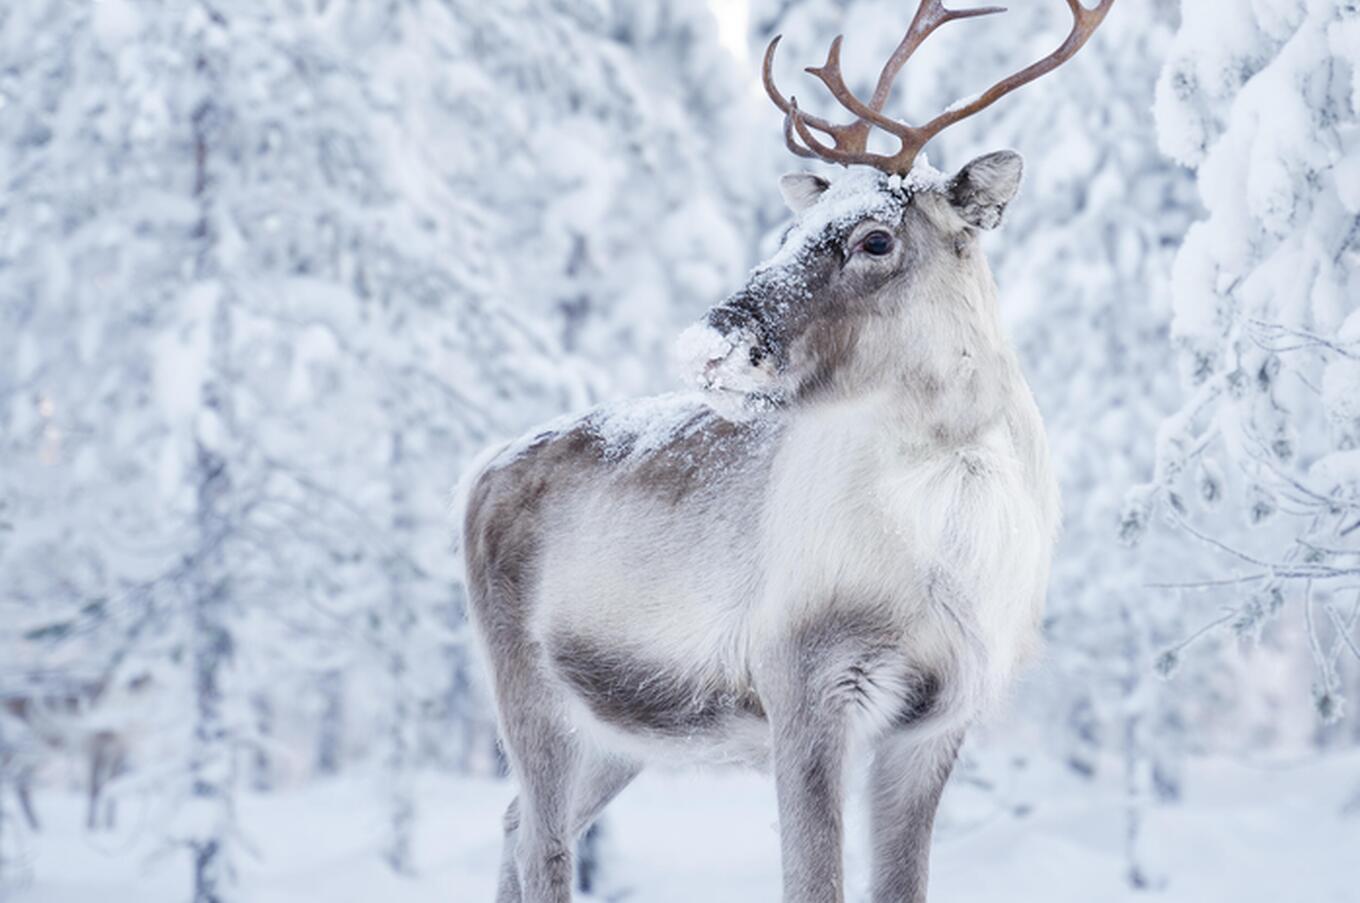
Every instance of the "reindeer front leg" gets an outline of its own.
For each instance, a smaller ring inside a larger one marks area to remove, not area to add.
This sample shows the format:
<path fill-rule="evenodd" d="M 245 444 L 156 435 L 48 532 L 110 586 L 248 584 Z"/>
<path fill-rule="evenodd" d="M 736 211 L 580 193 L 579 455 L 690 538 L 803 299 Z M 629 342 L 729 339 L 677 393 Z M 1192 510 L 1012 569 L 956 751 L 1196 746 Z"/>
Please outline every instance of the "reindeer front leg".
<path fill-rule="evenodd" d="M 812 627 L 800 629 L 770 652 L 759 681 L 770 724 L 781 839 L 784 903 L 843 903 L 843 777 L 848 714 L 842 689 L 855 659 L 840 633 L 839 618 L 827 618 Z"/>
<path fill-rule="evenodd" d="M 954 763 L 963 736 L 961 731 L 923 740 L 915 739 L 907 731 L 895 731 L 878 741 L 871 773 L 870 795 L 873 860 L 873 903 L 925 903 L 933 821 L 940 798 Z"/>
<path fill-rule="evenodd" d="M 770 714 L 773 733 L 773 754 L 780 827 L 785 903 L 843 903 L 842 829 L 844 726 L 814 709 L 817 700 L 804 696 L 797 704 L 791 698 Z"/>

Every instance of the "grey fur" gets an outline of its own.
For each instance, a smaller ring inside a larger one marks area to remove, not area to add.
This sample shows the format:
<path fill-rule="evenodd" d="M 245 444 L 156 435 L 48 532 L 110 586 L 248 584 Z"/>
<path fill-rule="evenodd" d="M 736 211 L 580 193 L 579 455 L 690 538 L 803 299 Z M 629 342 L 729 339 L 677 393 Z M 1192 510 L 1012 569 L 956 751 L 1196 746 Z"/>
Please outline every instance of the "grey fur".
<path fill-rule="evenodd" d="M 779 184 L 781 193 L 790 209 L 795 213 L 799 213 L 811 206 L 829 186 L 829 182 L 819 176 L 809 173 L 792 173 L 781 177 Z"/>
<path fill-rule="evenodd" d="M 1010 151 L 999 151 L 976 159 L 963 168 L 949 185 L 950 199 L 964 220 L 977 228 L 992 229 L 1000 224 L 1004 211 L 1018 189 L 1024 166 L 1019 155 Z"/>
<path fill-rule="evenodd" d="M 843 772 L 849 744 L 847 712 L 863 705 L 880 671 L 905 661 L 908 646 L 891 618 L 877 613 L 872 605 L 848 601 L 831 607 L 831 615 L 793 630 L 786 647 L 777 650 L 761 670 L 770 677 L 762 689 L 769 707 L 774 751 L 774 764 L 780 816 L 785 899 L 809 903 L 843 903 Z M 918 700 L 904 697 L 899 708 L 905 715 L 916 708 Z"/>
<path fill-rule="evenodd" d="M 571 818 L 569 834 L 573 839 L 579 837 L 600 814 L 610 801 L 631 782 L 642 768 L 637 762 L 624 758 L 597 755 L 578 778 L 578 787 Z M 520 822 L 520 801 L 517 796 L 508 807 L 503 820 L 504 842 L 496 903 L 520 903 L 524 898 L 520 882 L 517 845 Z"/>
<path fill-rule="evenodd" d="M 624 649 L 599 647 L 586 637 L 565 635 L 550 641 L 550 655 L 564 681 L 573 688 L 600 719 L 621 728 L 682 736 L 716 729 L 727 718 L 744 717 L 764 718 L 764 712 L 758 697 L 751 688 L 704 686 L 683 675 L 669 671 L 664 663 L 648 662 Z"/>
<path fill-rule="evenodd" d="M 1057 518 L 1038 415 L 1000 330 L 991 280 L 973 233 L 999 217 L 1019 178 L 1018 158 L 994 154 L 977 160 L 947 184 L 912 194 L 880 181 L 863 218 L 827 217 L 824 228 L 804 230 L 779 268 L 759 267 L 742 290 L 709 312 L 707 322 L 731 341 L 746 341 L 749 367 L 773 381 L 745 398 L 770 408 L 758 416 L 730 419 L 701 404 L 668 409 L 663 442 L 643 423 L 597 411 L 497 453 L 468 483 L 461 535 L 471 615 L 488 662 L 505 745 L 521 793 L 507 813 L 498 903 L 568 903 L 575 838 L 653 754 L 773 766 L 778 796 L 785 903 L 843 903 L 842 818 L 846 758 L 864 746 L 870 751 L 875 903 L 924 902 L 932 818 L 964 731 L 1036 631 L 1046 558 L 1013 588 L 1015 616 L 979 588 L 975 571 L 913 545 L 915 506 L 933 512 L 944 496 L 922 483 L 890 515 L 909 518 L 902 530 L 878 509 L 897 479 L 947 479 L 948 507 L 975 505 L 984 527 L 969 553 L 1043 557 Z M 804 212 L 838 189 L 797 177 L 783 186 Z M 889 230 L 894 239 L 890 254 L 860 253 L 865 230 Z M 1032 508 L 1034 530 L 986 527 Z M 846 429 L 857 444 L 836 444 Z"/>
<path fill-rule="evenodd" d="M 873 847 L 872 903 L 925 903 L 927 886 L 930 842 L 935 813 L 962 740 L 961 734 L 949 734 L 924 744 L 914 743 L 898 732 L 882 739 L 877 746 L 871 773 L 871 835 Z"/>

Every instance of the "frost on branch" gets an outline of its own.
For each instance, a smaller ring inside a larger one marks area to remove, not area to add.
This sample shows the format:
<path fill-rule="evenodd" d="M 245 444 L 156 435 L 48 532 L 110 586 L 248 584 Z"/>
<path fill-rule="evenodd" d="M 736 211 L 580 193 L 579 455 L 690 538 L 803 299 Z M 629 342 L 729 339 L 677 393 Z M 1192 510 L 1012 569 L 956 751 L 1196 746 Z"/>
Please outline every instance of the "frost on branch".
<path fill-rule="evenodd" d="M 1341 717 L 1340 669 L 1343 659 L 1360 659 L 1353 632 L 1360 599 L 1342 598 L 1360 572 L 1360 462 L 1355 457 L 1360 407 L 1360 140 L 1360 6 L 1333 0 L 1268 0 L 1236 7 L 1230 16 L 1215 4 L 1185 2 L 1181 27 L 1157 87 L 1156 118 L 1162 148 L 1195 170 L 1206 216 L 1190 230 L 1178 254 L 1172 287 L 1173 335 L 1188 396 L 1159 432 L 1155 478 L 1148 488 L 1172 523 L 1222 561 L 1221 585 L 1262 580 L 1269 587 L 1230 605 L 1230 614 L 1215 621 L 1243 637 L 1258 638 L 1289 598 L 1302 597 L 1303 636 L 1319 677 L 1313 703 L 1324 722 Z M 1185 505 L 1192 479 L 1199 507 Z"/>

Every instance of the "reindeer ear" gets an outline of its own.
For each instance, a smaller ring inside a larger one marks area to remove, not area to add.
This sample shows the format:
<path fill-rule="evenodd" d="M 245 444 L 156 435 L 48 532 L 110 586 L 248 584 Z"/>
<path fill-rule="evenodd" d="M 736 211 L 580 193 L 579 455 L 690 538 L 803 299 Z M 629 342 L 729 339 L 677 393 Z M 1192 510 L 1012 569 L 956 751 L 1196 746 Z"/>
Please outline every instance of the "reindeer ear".
<path fill-rule="evenodd" d="M 799 172 L 782 175 L 779 184 L 781 193 L 787 205 L 795 214 L 799 214 L 814 204 L 831 185 L 826 179 L 811 173 Z"/>
<path fill-rule="evenodd" d="M 1004 210 L 1017 193 L 1023 169 L 1023 161 L 1020 155 L 1012 151 L 999 151 L 978 157 L 964 167 L 948 184 L 948 199 L 961 217 L 972 226 L 983 229 L 994 229 L 1001 221 Z"/>

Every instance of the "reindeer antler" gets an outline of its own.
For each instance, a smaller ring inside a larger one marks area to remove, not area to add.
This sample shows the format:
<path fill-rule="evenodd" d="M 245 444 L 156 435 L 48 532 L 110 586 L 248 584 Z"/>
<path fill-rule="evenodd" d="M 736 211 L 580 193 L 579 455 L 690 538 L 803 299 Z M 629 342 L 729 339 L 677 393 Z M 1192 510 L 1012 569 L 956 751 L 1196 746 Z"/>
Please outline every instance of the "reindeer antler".
<path fill-rule="evenodd" d="M 785 98 L 774 84 L 772 73 L 773 56 L 782 36 L 776 36 L 765 51 L 762 79 L 768 96 L 785 115 L 784 129 L 786 144 L 797 156 L 820 159 L 845 165 L 865 164 L 891 174 L 906 174 L 926 143 L 948 127 L 983 110 L 1007 94 L 1057 68 L 1076 54 L 1106 17 L 1115 0 L 1100 0 L 1095 7 L 1086 7 L 1081 0 L 1065 0 L 1073 15 L 1073 28 L 1062 44 L 1051 54 L 1002 80 L 967 102 L 952 106 L 925 124 L 917 127 L 881 114 L 898 73 L 927 37 L 942 25 L 952 21 L 1005 12 L 1001 6 L 949 11 L 940 0 L 922 0 L 908 31 L 883 68 L 869 104 L 862 101 L 847 87 L 840 69 L 841 35 L 831 43 L 826 64 L 804 70 L 818 78 L 844 108 L 857 117 L 854 122 L 841 126 L 800 110 L 795 97 Z M 902 145 L 896 154 L 886 155 L 867 152 L 868 137 L 874 125 L 898 137 Z M 813 134 L 817 131 L 833 139 L 830 146 Z"/>

